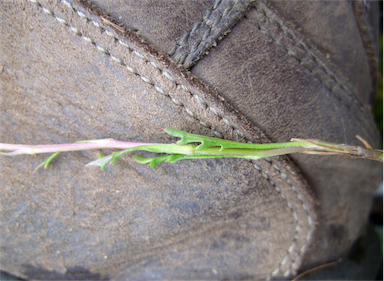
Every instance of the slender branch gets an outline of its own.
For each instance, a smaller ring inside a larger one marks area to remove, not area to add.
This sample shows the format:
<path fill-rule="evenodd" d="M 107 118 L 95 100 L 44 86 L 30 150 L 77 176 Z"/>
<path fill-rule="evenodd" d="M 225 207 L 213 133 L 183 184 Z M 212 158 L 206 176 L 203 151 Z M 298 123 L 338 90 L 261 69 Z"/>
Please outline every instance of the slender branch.
<path fill-rule="evenodd" d="M 1 154 L 11 156 L 15 155 L 28 154 L 51 153 L 61 151 L 59 152 L 79 151 L 83 150 L 106 149 L 126 149 L 145 145 L 149 145 L 148 143 L 119 141 L 112 139 L 103 139 L 99 140 L 92 140 L 80 141 L 75 143 L 59 144 L 37 145 L 32 145 L 10 144 L 0 143 L 0 151 L 14 151 L 9 153 L 5 153 L 1 152 Z M 156 145 L 155 143 L 151 145 Z"/>
<path fill-rule="evenodd" d="M 75 143 L 61 144 L 35 145 L 5 144 L 0 142 L 0 151 L 9 151 L 7 152 L 0 152 L 0 155 L 11 156 L 26 154 L 54 153 L 37 167 L 35 171 L 41 167 L 47 168 L 53 159 L 63 152 L 86 150 L 105 149 L 117 149 L 122 151 L 112 153 L 111 155 L 105 156 L 99 155 L 100 158 L 86 165 L 92 167 L 99 166 L 102 170 L 108 165 L 112 164 L 125 154 L 141 150 L 158 153 L 166 153 L 167 155 L 145 158 L 136 155 L 134 159 L 140 163 L 148 163 L 152 168 L 165 161 L 173 163 L 183 159 L 220 158 L 226 157 L 252 159 L 256 160 L 262 158 L 295 153 L 301 153 L 325 155 L 343 155 L 355 158 L 364 158 L 383 162 L 383 151 L 372 149 L 366 141 L 359 137 L 366 147 L 352 146 L 341 144 L 330 143 L 315 139 L 291 139 L 291 142 L 258 144 L 234 142 L 205 136 L 197 135 L 174 129 L 166 128 L 165 131 L 173 136 L 181 138 L 176 144 L 169 144 L 151 143 L 119 141 L 112 139 L 91 140 L 81 141 Z"/>

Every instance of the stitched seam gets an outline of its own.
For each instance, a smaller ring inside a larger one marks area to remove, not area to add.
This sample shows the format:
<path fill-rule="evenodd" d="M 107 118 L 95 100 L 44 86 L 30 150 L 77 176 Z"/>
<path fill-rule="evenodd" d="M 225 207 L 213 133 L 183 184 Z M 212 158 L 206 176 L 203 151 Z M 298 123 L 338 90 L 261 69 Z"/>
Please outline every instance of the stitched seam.
<path fill-rule="evenodd" d="M 262 175 L 275 190 L 286 203 L 291 212 L 296 224 L 294 239 L 282 260 L 277 267 L 267 278 L 267 281 L 274 277 L 277 277 L 281 272 L 281 267 L 286 265 L 289 260 L 291 261 L 291 264 L 287 270 L 283 274 L 285 278 L 295 275 L 300 265 L 301 260 L 301 256 L 305 251 L 311 239 L 313 231 L 313 222 L 310 216 L 308 208 L 305 203 L 303 198 L 291 181 L 287 176 L 276 164 L 272 164 L 272 162 L 269 157 L 264 159 L 268 162 L 271 163 L 273 168 L 280 177 L 282 179 L 290 186 L 292 191 L 295 193 L 301 204 L 302 209 L 304 210 L 307 217 L 308 221 L 309 230 L 305 242 L 299 250 L 295 259 L 290 258 L 294 253 L 297 245 L 299 232 L 300 230 L 298 215 L 295 210 L 292 204 L 288 200 L 285 194 L 283 194 L 280 188 L 269 178 L 268 174 L 264 173 L 261 168 L 257 163 L 250 161 L 253 165 L 255 169 L 259 171 Z"/>
<path fill-rule="evenodd" d="M 202 125 L 207 128 L 212 130 L 215 135 L 220 138 L 223 138 L 222 133 L 215 130 L 208 124 L 198 119 L 194 113 L 181 102 L 171 97 L 166 90 L 156 85 L 148 78 L 142 75 L 140 75 L 136 68 L 125 64 L 123 60 L 112 55 L 107 49 L 100 45 L 96 44 L 94 40 L 83 34 L 76 28 L 70 25 L 63 19 L 54 15 L 52 11 L 42 7 L 43 11 L 47 14 L 52 16 L 59 22 L 67 26 L 77 35 L 83 36 L 84 40 L 94 45 L 101 52 L 111 57 L 116 62 L 127 67 L 128 70 L 132 73 L 139 76 L 145 82 L 154 86 L 156 91 L 166 96 L 170 97 L 173 102 L 177 105 L 184 106 L 188 115 L 195 118 Z M 184 85 L 174 79 L 171 74 L 160 68 L 155 62 L 150 62 L 153 67 L 161 71 L 161 74 L 171 82 L 177 85 L 180 85 L 182 89 L 194 97 L 196 100 L 205 111 L 208 109 L 217 117 L 221 120 L 238 136 L 245 139 L 243 134 L 240 130 L 236 130 L 235 127 L 214 108 L 209 106 L 205 100 L 199 96 L 193 93 Z M 120 39 L 115 33 L 104 26 L 91 19 L 82 12 L 74 8 L 72 4 L 65 0 L 60 1 L 66 6 L 81 17 L 92 23 L 96 27 L 103 31 L 110 37 L 118 41 L 119 44 L 126 48 L 136 56 L 146 62 L 150 61 L 145 56 L 138 52 L 133 50 L 128 44 Z M 33 3 L 39 2 L 36 0 L 28 0 Z"/>
<path fill-rule="evenodd" d="M 195 32 L 200 28 L 202 23 L 205 23 L 208 27 L 211 32 L 211 29 L 207 21 L 211 15 L 213 11 L 217 10 L 222 1 L 223 0 L 216 0 L 213 6 L 205 11 L 204 15 L 201 21 L 197 22 L 192 25 L 192 27 L 191 31 L 186 32 L 183 36 L 181 36 L 177 43 L 174 45 L 168 55 L 172 56 L 176 51 L 186 45 L 191 36 L 191 34 Z M 176 61 L 181 64 L 184 62 L 185 58 L 182 61 L 180 60 Z M 218 16 L 222 17 L 222 13 Z M 202 35 L 198 38 L 201 39 Z"/>
<path fill-rule="evenodd" d="M 366 12 L 369 8 L 369 4 L 365 1 L 357 1 L 352 3 L 356 19 L 359 29 L 359 31 L 368 60 L 370 68 L 370 71 L 373 89 L 372 90 L 373 93 L 377 92 L 377 88 L 379 72 L 378 67 L 378 60 L 377 51 L 374 42 L 374 35 L 372 34 L 372 30 L 366 16 Z"/>
<path fill-rule="evenodd" d="M 182 36 L 177 44 L 173 47 L 169 53 L 170 56 L 174 55 L 173 57 L 177 63 L 184 64 L 185 60 L 195 53 L 198 48 L 208 42 L 208 44 L 205 48 L 205 50 L 211 47 L 217 45 L 216 40 L 222 38 L 215 38 L 211 35 L 219 35 L 214 28 L 221 25 L 223 21 L 227 19 L 227 15 L 231 13 L 235 6 L 242 6 L 239 0 L 233 2 L 229 4 L 222 3 L 222 0 L 217 0 L 212 8 L 207 10 L 204 17 L 202 21 L 194 24 L 191 31 L 186 33 Z M 191 38 L 191 35 L 197 31 L 200 33 L 199 37 L 194 40 L 194 42 L 189 42 Z M 223 6 L 228 5 L 223 11 L 217 9 L 220 5 Z M 219 30 L 221 34 L 221 32 L 226 32 L 226 30 Z M 181 50 L 184 46 L 187 50 Z M 216 15 L 212 12 L 217 10 Z M 227 29 L 230 27 L 228 24 Z M 203 53 L 204 49 L 200 52 Z M 188 47 L 188 42 L 190 45 Z"/>
<path fill-rule="evenodd" d="M 284 273 L 284 277 L 289 277 L 289 272 L 296 272 L 300 265 L 301 255 L 305 252 L 306 248 L 309 243 L 312 236 L 313 228 L 313 222 L 310 216 L 308 208 L 305 203 L 303 198 L 299 192 L 298 192 L 296 187 L 292 184 L 291 180 L 287 178 L 287 176 L 277 165 L 273 164 L 272 166 L 282 179 L 284 179 L 294 192 L 301 203 L 302 208 L 305 212 L 307 216 L 309 228 L 308 234 L 306 238 L 306 241 L 297 254 L 297 256 L 292 263 L 288 270 Z M 269 277 L 275 277 L 280 270 L 281 266 L 284 265 L 284 261 L 289 258 L 293 250 L 296 246 L 297 241 L 299 232 L 299 224 L 297 216 L 290 202 L 286 200 L 289 208 L 290 208 L 297 223 L 297 226 L 294 240 L 291 246 L 288 250 L 286 255 L 283 260 L 279 265 L 279 266 Z M 275 187 L 276 191 L 280 193 L 280 190 L 276 190 L 279 188 Z M 285 199 L 283 194 L 281 194 L 281 198 Z"/>
<path fill-rule="evenodd" d="M 44 13 L 54 18 L 61 24 L 68 27 L 72 32 L 81 37 L 87 42 L 95 46 L 97 50 L 109 56 L 115 62 L 126 67 L 131 74 L 138 75 L 145 82 L 153 86 L 157 92 L 169 97 L 177 105 L 183 106 L 187 114 L 191 116 L 198 121 L 201 125 L 210 129 L 218 137 L 223 137 L 222 133 L 215 130 L 209 125 L 197 118 L 197 116 L 181 102 L 171 97 L 166 90 L 157 86 L 148 78 L 142 75 L 133 67 L 128 65 L 121 59 L 110 53 L 107 49 L 100 45 L 96 44 L 95 40 L 85 35 L 77 28 L 71 25 L 67 20 L 55 15 L 53 11 L 44 7 L 36 0 L 28 0 L 32 3 L 41 7 Z M 162 75 L 173 83 L 180 85 L 182 89 L 195 98 L 199 104 L 205 106 L 205 111 L 209 110 L 221 120 L 233 131 L 247 140 L 242 132 L 238 130 L 235 130 L 235 126 L 231 125 L 230 121 L 222 116 L 216 109 L 208 105 L 206 101 L 197 95 L 193 93 L 185 86 L 172 77 L 172 75 L 158 67 L 156 63 L 150 62 L 153 67 L 160 70 Z M 312 221 L 308 209 L 305 205 L 301 196 L 298 192 L 296 188 L 294 188 L 285 174 L 281 172 L 280 176 L 298 195 L 299 200 L 302 202 L 302 206 L 307 215 L 309 227 L 310 229 L 306 241 L 299 251 L 295 260 L 284 274 L 289 277 L 295 270 L 295 263 L 300 261 L 300 255 L 305 251 L 306 247 L 310 240 Z M 69 8 L 80 17 L 92 22 L 95 27 L 105 29 L 107 35 L 119 41 L 119 43 L 145 62 L 150 61 L 145 56 L 136 51 L 134 51 L 112 31 L 108 31 L 105 27 L 98 23 L 93 21 L 83 12 L 76 10 L 68 1 L 63 0 L 62 4 Z M 269 278 L 277 275 L 280 271 L 281 266 L 286 264 L 297 242 L 297 236 L 300 229 L 297 213 L 293 211 L 293 206 L 287 199 L 278 187 L 274 187 L 276 191 L 280 190 L 279 192 L 282 199 L 286 201 L 288 206 L 291 210 L 296 224 L 296 230 L 294 240 L 292 244 L 288 249 L 287 254 L 276 270 L 271 273 Z M 275 186 L 274 182 L 269 178 L 268 174 L 263 172 L 260 166 L 253 162 L 249 161 L 261 174 L 267 181 L 271 185 Z M 268 162 L 271 163 L 271 159 L 264 159 Z"/>
<path fill-rule="evenodd" d="M 214 25 L 211 26 L 207 24 L 206 26 L 208 27 L 204 33 L 197 39 L 197 42 L 199 42 L 197 45 L 193 44 L 190 48 L 186 50 L 183 56 L 185 58 L 178 62 L 182 64 L 189 55 L 190 54 L 199 48 L 202 44 L 210 41 L 211 40 L 207 40 L 210 35 L 212 35 L 212 28 L 221 23 L 224 17 L 223 16 L 224 12 L 226 12 L 226 10 L 228 14 L 233 8 L 234 7 L 234 3 L 233 3 L 226 9 L 225 9 L 223 13 L 219 14 L 218 17 L 218 18 L 220 18 L 219 22 L 217 22 L 216 19 Z"/>
<path fill-rule="evenodd" d="M 286 26 L 285 22 L 268 9 L 262 1 L 259 1 L 257 6 L 255 9 L 258 13 L 267 18 L 273 24 L 282 31 L 283 36 L 290 41 L 300 49 L 306 51 L 306 57 L 301 57 L 296 51 L 288 49 L 285 45 L 278 41 L 278 38 L 271 33 L 268 29 L 263 29 L 259 23 L 252 22 L 267 38 L 274 41 L 276 45 L 283 49 L 300 64 L 309 70 L 312 75 L 317 79 L 333 94 L 339 99 L 342 104 L 349 108 L 348 104 L 344 101 L 343 96 L 336 92 L 334 87 L 313 71 L 319 70 L 339 86 L 341 90 L 345 92 L 352 100 L 361 112 L 368 118 L 369 114 L 361 102 L 357 99 L 355 95 L 343 82 L 338 76 L 338 75 L 328 68 L 310 48 L 307 44 L 300 40 L 293 30 Z M 318 68 L 312 69 L 302 62 L 304 58 L 308 58 L 315 63 Z M 271 18 L 271 15 L 277 18 L 278 20 Z"/>

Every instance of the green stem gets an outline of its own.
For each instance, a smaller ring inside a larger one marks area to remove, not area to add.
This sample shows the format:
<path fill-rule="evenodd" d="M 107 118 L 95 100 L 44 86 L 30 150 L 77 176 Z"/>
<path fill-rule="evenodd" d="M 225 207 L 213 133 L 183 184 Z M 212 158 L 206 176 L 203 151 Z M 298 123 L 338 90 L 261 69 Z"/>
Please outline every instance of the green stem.
<path fill-rule="evenodd" d="M 372 149 L 363 141 L 367 147 L 351 146 L 326 142 L 314 139 L 292 139 L 291 142 L 258 144 L 248 143 L 242 143 L 193 134 L 170 128 L 166 128 L 165 131 L 173 136 L 181 138 L 176 144 L 153 144 L 149 143 L 117 141 L 112 139 L 92 140 L 80 141 L 76 143 L 64 144 L 38 145 L 0 144 L 0 150 L 12 152 L 0 152 L 0 154 L 10 156 L 23 154 L 54 153 L 38 166 L 36 170 L 41 167 L 47 168 L 53 159 L 62 152 L 97 149 L 122 149 L 122 151 L 114 152 L 110 155 L 103 157 L 100 153 L 98 159 L 86 165 L 92 167 L 97 166 L 104 170 L 107 164 L 112 164 L 125 154 L 141 150 L 158 153 L 165 153 L 168 155 L 146 158 L 139 156 L 135 156 L 136 160 L 141 163 L 148 163 L 152 168 L 164 161 L 175 162 L 183 159 L 216 158 L 230 157 L 234 158 L 257 159 L 295 153 L 327 154 L 340 155 L 344 155 L 357 158 L 365 158 L 383 162 L 383 151 Z"/>

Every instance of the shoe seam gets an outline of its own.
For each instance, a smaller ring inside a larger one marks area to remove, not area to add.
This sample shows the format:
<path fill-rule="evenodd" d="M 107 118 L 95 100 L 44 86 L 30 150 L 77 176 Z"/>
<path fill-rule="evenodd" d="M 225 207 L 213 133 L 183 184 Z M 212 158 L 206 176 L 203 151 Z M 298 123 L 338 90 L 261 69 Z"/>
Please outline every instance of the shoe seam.
<path fill-rule="evenodd" d="M 262 1 L 257 1 L 251 5 L 251 9 L 257 11 L 259 15 L 266 18 L 268 22 L 280 31 L 279 34 L 275 35 L 270 25 L 264 24 L 259 21 L 254 21 L 250 20 L 245 16 L 249 23 L 254 26 L 269 40 L 275 43 L 276 46 L 283 50 L 299 64 L 308 70 L 314 78 L 315 78 L 338 99 L 340 103 L 352 111 L 357 108 L 359 112 L 355 113 L 357 117 L 361 114 L 369 124 L 364 126 L 360 117 L 358 120 L 361 124 L 363 129 L 367 130 L 367 127 L 371 128 L 375 128 L 374 122 L 372 117 L 362 103 L 358 99 L 352 87 L 339 76 L 332 68 L 328 66 L 312 48 L 282 19 Z M 350 101 L 346 100 L 346 97 L 350 99 Z M 375 130 L 375 135 L 379 134 Z"/>
<path fill-rule="evenodd" d="M 378 67 L 378 57 L 376 47 L 374 43 L 374 37 L 371 26 L 367 18 L 366 11 L 370 5 L 365 1 L 353 1 L 352 4 L 361 39 L 363 44 L 368 61 L 369 64 L 372 83 L 372 96 L 377 92 L 379 72 Z"/>
<path fill-rule="evenodd" d="M 244 14 L 252 0 L 216 0 L 213 5 L 213 6 L 206 10 L 201 21 L 196 22 L 192 25 L 191 29 L 182 35 L 177 42 L 168 53 L 176 63 L 183 65 L 187 69 L 191 68 L 210 48 L 216 46 L 218 41 L 229 32 L 229 30 Z"/>
<path fill-rule="evenodd" d="M 286 183 L 290 186 L 292 191 L 296 193 L 298 198 L 307 217 L 309 230 L 305 241 L 300 249 L 297 253 L 297 257 L 293 258 L 291 256 L 296 246 L 300 229 L 298 215 L 293 206 L 288 200 L 286 195 L 282 193 L 280 188 L 276 186 L 272 179 L 261 168 L 256 161 L 249 161 L 257 171 L 258 170 L 270 185 L 275 186 L 275 190 L 279 193 L 281 198 L 285 201 L 292 213 L 296 226 L 294 239 L 283 259 L 278 266 L 268 277 L 268 279 L 275 277 L 280 273 L 281 267 L 285 265 L 290 259 L 292 263 L 284 273 L 285 278 L 295 274 L 301 262 L 301 256 L 305 251 L 311 239 L 314 225 L 307 206 L 303 198 L 296 188 L 276 164 L 272 164 L 271 159 L 265 159 L 265 161 L 271 164 L 273 168 Z M 174 98 L 164 89 L 158 86 L 146 76 L 140 74 L 136 68 L 128 65 L 120 58 L 112 54 L 104 47 L 95 42 L 95 40 L 83 33 L 77 28 L 69 23 L 69 21 L 57 15 L 51 10 L 45 7 L 37 0 L 28 0 L 32 3 L 41 7 L 44 13 L 52 17 L 60 24 L 67 27 L 75 34 L 82 37 L 85 41 L 93 45 L 97 50 L 111 58 L 115 62 L 126 67 L 129 72 L 140 77 L 142 81 L 154 87 L 156 91 L 165 96 L 169 97 L 175 105 L 183 106 L 187 114 L 194 118 L 203 126 L 210 129 L 218 137 L 223 137 L 222 133 L 214 129 L 204 122 L 199 119 L 193 111 L 188 108 L 185 104 Z M 104 32 L 106 35 L 115 40 L 122 46 L 126 48 L 135 56 L 147 63 L 149 62 L 155 69 L 160 70 L 163 76 L 172 83 L 179 85 L 186 92 L 194 97 L 199 104 L 204 106 L 205 111 L 210 111 L 226 124 L 232 131 L 235 131 L 235 126 L 205 100 L 196 94 L 192 93 L 189 88 L 178 81 L 168 72 L 159 67 L 155 62 L 151 61 L 118 36 L 113 30 L 109 30 L 106 26 L 92 19 L 83 12 L 74 8 L 74 7 L 69 1 L 63 0 L 60 2 L 80 17 L 92 23 L 95 27 Z M 238 136 L 243 136 L 244 140 L 248 141 L 240 130 L 237 131 Z"/>

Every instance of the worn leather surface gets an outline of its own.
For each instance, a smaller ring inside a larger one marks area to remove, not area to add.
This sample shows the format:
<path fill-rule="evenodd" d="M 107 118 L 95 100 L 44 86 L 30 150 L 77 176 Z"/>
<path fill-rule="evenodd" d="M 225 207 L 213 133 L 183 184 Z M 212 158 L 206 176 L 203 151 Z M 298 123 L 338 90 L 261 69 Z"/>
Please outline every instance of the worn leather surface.
<path fill-rule="evenodd" d="M 174 61 L 179 64 L 183 65 L 184 68 L 189 68 L 196 63 L 199 59 L 205 55 L 207 50 L 216 45 L 229 30 L 244 14 L 248 7 L 251 1 L 249 0 L 243 1 L 219 0 L 214 3 L 211 9 L 208 10 L 201 22 L 195 22 L 191 30 L 183 35 L 169 53 Z"/>
<path fill-rule="evenodd" d="M 79 153 L 64 154 L 45 172 L 32 176 L 33 167 L 43 160 L 44 156 L 20 158 L 2 158 L 1 190 L 2 194 L 2 269 L 24 278 L 41 279 L 123 279 L 218 279 L 263 278 L 295 274 L 315 228 L 314 200 L 305 181 L 291 162 L 285 157 L 254 163 L 238 160 L 185 161 L 175 164 L 165 164 L 154 169 L 135 163 L 129 156 L 104 172 L 82 168 L 85 163 L 95 159 L 94 153 Z M 237 140 L 266 141 L 265 136 L 190 73 L 181 70 L 166 56 L 140 40 L 134 33 L 127 32 L 99 11 L 76 4 L 41 1 L 39 6 L 27 2 L 2 3 L 1 73 L 2 99 L 2 141 L 14 143 L 61 143 L 79 140 L 109 137 L 137 141 L 164 142 L 175 141 L 161 132 L 162 127 L 169 126 L 197 133 Z"/>
<path fill-rule="evenodd" d="M 130 29 L 135 30 L 143 38 L 157 48 L 165 52 L 170 52 L 177 40 L 196 22 L 201 22 L 207 11 L 211 11 L 213 7 L 212 1 L 203 1 L 199 0 L 191 1 L 157 1 L 133 1 L 120 0 L 116 1 L 93 1 L 96 5 Z"/>
<path fill-rule="evenodd" d="M 372 89 L 369 65 L 361 36 L 359 30 L 352 3 L 347 1 L 314 1 L 310 2 L 302 1 L 298 1 L 292 2 L 288 5 L 281 1 L 269 1 L 267 5 L 274 10 L 301 35 L 305 38 L 308 43 L 319 51 L 324 59 L 346 80 L 352 85 L 357 96 L 364 105 L 369 105 L 368 99 Z"/>
<path fill-rule="evenodd" d="M 303 273 L 303 275 L 296 280 L 376 280 L 381 278 L 379 276 L 380 272 L 380 265 L 382 262 L 382 253 L 380 245 L 381 241 L 376 232 L 371 225 L 368 225 L 362 236 L 353 244 L 347 256 L 334 262 L 326 264 L 310 272 Z"/>
<path fill-rule="evenodd" d="M 327 20 L 319 21 L 328 25 L 328 18 L 324 15 L 331 7 L 336 12 L 334 5 L 344 6 L 350 4 L 339 2 L 292 2 L 285 5 L 286 9 L 282 16 L 297 20 L 298 32 L 291 23 L 286 21 L 262 2 L 255 3 L 224 40 L 193 68 L 192 72 L 209 84 L 216 87 L 221 94 L 243 114 L 259 127 L 274 141 L 288 141 L 293 135 L 302 138 L 313 137 L 335 142 L 359 144 L 355 136 L 359 135 L 378 146 L 379 137 L 372 119 L 365 107 L 371 93 L 369 72 L 369 68 L 360 68 L 360 64 L 368 65 L 366 59 L 356 66 L 359 70 L 350 75 L 351 68 L 344 72 L 345 63 L 335 61 L 327 63 L 326 54 L 318 51 L 322 47 L 315 44 L 318 39 L 325 47 L 329 45 L 346 60 L 352 54 L 366 55 L 361 43 L 354 45 L 353 36 L 344 44 L 333 44 L 331 34 L 338 32 L 340 37 L 349 37 L 348 29 L 341 33 L 338 25 L 330 25 L 326 33 L 324 29 L 318 30 L 311 28 L 317 21 L 303 22 L 303 18 L 299 14 L 311 15 L 317 13 Z M 370 194 L 374 191 L 380 178 L 382 165 L 366 161 L 347 159 L 336 157 L 320 157 L 297 155 L 292 155 L 318 197 L 320 214 L 317 241 L 311 250 L 317 255 L 310 255 L 305 259 L 309 268 L 320 261 L 327 262 L 347 252 L 353 242 L 359 234 L 368 214 L 372 198 Z M 365 83 L 367 87 L 361 90 L 358 98 L 354 89 Z M 282 6 L 282 2 L 276 1 L 269 5 Z M 353 45 L 355 49 L 349 52 L 344 49 Z M 347 77 L 355 85 L 350 85 L 343 77 Z M 339 16 L 344 18 L 345 8 Z M 326 7 L 324 14 L 319 7 Z M 321 38 L 329 37 L 329 43 Z M 333 21 L 336 17 L 330 17 L 329 22 Z M 331 26 L 336 31 L 328 31 Z M 312 12 L 303 11 L 304 7 Z"/>
<path fill-rule="evenodd" d="M 159 142 L 175 141 L 159 129 L 169 126 L 186 131 L 240 141 L 261 142 L 287 140 L 292 137 L 317 137 L 331 141 L 355 143 L 354 134 L 358 133 L 374 146 L 378 136 L 369 114 L 359 102 L 354 85 L 346 81 L 348 74 L 328 62 L 312 43 L 289 26 L 285 30 L 303 43 L 300 49 L 283 35 L 278 45 L 273 38 L 277 34 L 257 5 L 263 5 L 264 13 L 285 26 L 285 20 L 262 3 L 252 4 L 226 37 L 191 69 L 193 74 L 177 66 L 166 54 L 209 10 L 220 2 L 172 2 L 172 8 L 160 4 L 99 2 L 99 10 L 86 2 L 58 1 L 18 1 L 1 3 L 1 121 L 1 141 L 13 143 L 64 143 L 82 139 L 109 138 L 138 141 Z M 286 156 L 255 162 L 237 160 L 186 161 L 173 164 L 163 164 L 153 170 L 126 157 L 104 171 L 82 169 L 84 164 L 95 159 L 94 153 L 80 152 L 61 155 L 47 171 L 32 176 L 33 169 L 45 157 L 1 158 L 1 198 L 2 202 L 1 269 L 25 278 L 42 279 L 258 279 L 293 276 L 299 270 L 337 258 L 346 253 L 364 226 L 373 190 L 380 179 L 381 166 L 368 161 L 316 156 L 294 157 L 295 165 Z M 283 46 L 293 47 L 290 53 Z"/>
<path fill-rule="evenodd" d="M 381 21 L 379 19 L 380 3 L 376 1 L 357 1 L 353 2 L 353 6 L 356 19 L 359 30 L 363 44 L 369 64 L 372 83 L 372 93 L 370 102 L 373 103 L 377 97 L 377 93 L 379 85 L 380 74 L 379 69 L 379 60 L 378 51 L 380 50 L 379 39 L 379 24 L 376 24 Z"/>

